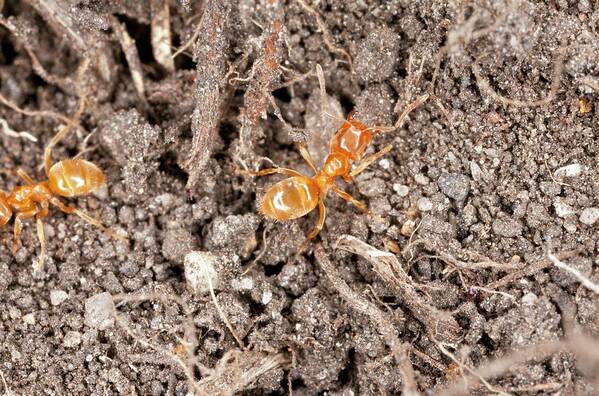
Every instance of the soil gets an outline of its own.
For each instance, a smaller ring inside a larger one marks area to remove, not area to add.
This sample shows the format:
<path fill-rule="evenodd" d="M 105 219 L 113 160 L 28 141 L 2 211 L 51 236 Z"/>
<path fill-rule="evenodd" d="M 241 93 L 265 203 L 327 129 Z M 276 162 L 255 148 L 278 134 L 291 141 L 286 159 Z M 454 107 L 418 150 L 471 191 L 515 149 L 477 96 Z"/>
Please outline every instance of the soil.
<path fill-rule="evenodd" d="M 244 395 L 515 394 L 598 394 L 599 280 L 599 6 L 593 1 L 433 1 L 247 0 L 165 1 L 1 0 L 0 117 L 5 121 L 0 138 L 0 169 L 22 169 L 42 181 L 44 147 L 86 99 L 80 122 L 52 151 L 56 161 L 82 154 L 106 171 L 106 186 L 88 195 L 67 200 L 129 239 L 128 247 L 77 217 L 53 209 L 44 223 L 48 254 L 42 271 L 31 271 L 41 249 L 32 220 L 26 220 L 20 250 L 12 257 L 12 220 L 0 233 L 0 370 L 4 395 L 133 395 L 240 394 Z M 430 97 L 394 132 L 375 135 L 371 151 L 392 143 L 394 150 L 342 187 L 384 219 L 374 219 L 329 193 L 325 228 L 301 256 L 295 252 L 317 219 L 317 211 L 291 222 L 271 222 L 258 214 L 257 201 L 280 176 L 251 178 L 239 170 L 279 165 L 311 174 L 293 143 L 303 139 L 319 165 L 327 154 L 327 142 L 350 111 L 366 125 L 391 125 L 408 105 L 426 93 Z M 316 64 L 324 69 L 329 116 L 322 114 Z M 1 189 L 9 191 L 22 182 L 12 173 L 0 174 Z M 578 270 L 578 278 L 562 266 Z"/>

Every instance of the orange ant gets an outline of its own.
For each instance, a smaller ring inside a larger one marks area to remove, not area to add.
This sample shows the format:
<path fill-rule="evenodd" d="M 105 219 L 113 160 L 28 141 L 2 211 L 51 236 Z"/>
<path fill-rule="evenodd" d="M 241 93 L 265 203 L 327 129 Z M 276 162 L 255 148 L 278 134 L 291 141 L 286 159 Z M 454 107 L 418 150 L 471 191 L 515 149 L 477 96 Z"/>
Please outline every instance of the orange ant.
<path fill-rule="evenodd" d="M 321 171 L 317 169 L 309 152 L 303 143 L 298 144 L 299 152 L 314 173 L 312 177 L 306 176 L 295 170 L 281 167 L 264 169 L 257 171 L 243 171 L 254 176 L 261 176 L 275 174 L 281 174 L 291 176 L 271 186 L 262 197 L 259 206 L 259 212 L 269 219 L 281 221 L 289 221 L 306 215 L 319 206 L 319 219 L 315 227 L 309 232 L 305 241 L 300 246 L 298 254 L 302 252 L 311 240 L 315 238 L 323 228 L 326 214 L 325 201 L 327 193 L 331 190 L 340 197 L 373 217 L 380 217 L 369 210 L 366 205 L 356 199 L 336 185 L 335 181 L 336 177 L 342 177 L 346 182 L 350 182 L 370 165 L 392 149 L 392 145 L 388 145 L 381 150 L 366 157 L 364 155 L 372 140 L 374 135 L 381 132 L 387 132 L 400 128 L 408 114 L 421 105 L 428 99 L 429 95 L 425 94 L 418 98 L 407 107 L 393 126 L 381 126 L 368 128 L 360 122 L 353 118 L 353 112 L 349 114 L 347 118 L 330 141 L 329 153 L 325 160 Z M 324 77 L 321 66 L 317 65 L 317 74 L 319 82 L 321 98 L 321 111 L 325 114 L 331 116 L 327 111 L 326 93 L 324 83 Z"/>
<path fill-rule="evenodd" d="M 127 239 L 117 235 L 114 231 L 106 227 L 98 220 L 77 208 L 68 206 L 59 200 L 57 196 L 66 197 L 75 197 L 85 195 L 101 186 L 105 180 L 105 176 L 101 169 L 91 162 L 76 158 L 64 160 L 52 165 L 51 154 L 51 148 L 69 132 L 76 125 L 74 120 L 56 134 L 46 147 L 44 155 L 44 168 L 48 181 L 36 182 L 22 169 L 17 169 L 15 173 L 24 181 L 25 185 L 14 187 L 11 192 L 0 191 L 0 228 L 6 225 L 15 214 L 12 254 L 15 256 L 20 246 L 20 237 L 23 219 L 35 217 L 38 237 L 41 245 L 41 250 L 38 262 L 34 266 L 34 270 L 42 269 L 45 258 L 45 239 L 42 219 L 48 216 L 50 203 L 68 214 L 74 214 L 91 224 L 99 228 L 112 237 L 120 240 L 127 244 Z M 75 118 L 78 119 L 83 110 L 83 100 Z"/>

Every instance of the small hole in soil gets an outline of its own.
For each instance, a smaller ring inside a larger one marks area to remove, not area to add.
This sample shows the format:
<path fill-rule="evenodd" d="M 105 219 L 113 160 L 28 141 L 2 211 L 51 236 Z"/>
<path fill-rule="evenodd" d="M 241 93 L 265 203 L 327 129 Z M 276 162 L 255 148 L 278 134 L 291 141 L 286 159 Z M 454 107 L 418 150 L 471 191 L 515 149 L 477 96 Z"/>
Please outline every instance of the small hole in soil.
<path fill-rule="evenodd" d="M 487 333 L 483 333 L 479 341 L 477 342 L 481 345 L 482 345 L 490 351 L 491 351 L 495 350 L 496 346 L 495 342 L 493 341 Z"/>
<path fill-rule="evenodd" d="M 176 154 L 172 151 L 168 151 L 160 158 L 159 167 L 159 171 L 163 172 L 176 178 L 185 183 L 187 182 L 187 173 L 181 169 L 177 162 L 177 158 Z"/>
<path fill-rule="evenodd" d="M 12 42 L 8 39 L 8 35 L 3 37 L 3 38 L 0 42 L 0 47 L 3 49 L 0 55 L 2 64 L 11 65 L 14 61 L 17 55 L 17 53 Z M 6 31 L 3 28 L 2 31 Z"/>
<path fill-rule="evenodd" d="M 237 131 L 235 126 L 230 123 L 224 122 L 223 121 L 220 125 L 219 130 L 219 134 L 223 140 L 224 143 L 226 147 L 230 147 L 231 144 L 233 140 L 237 137 L 238 137 L 238 131 Z"/>
<path fill-rule="evenodd" d="M 281 272 L 285 264 L 284 261 L 273 266 L 264 266 L 264 272 L 267 277 L 269 277 L 277 275 Z"/>
<path fill-rule="evenodd" d="M 280 100 L 286 103 L 288 103 L 291 101 L 291 97 L 287 88 L 288 87 L 284 87 L 273 91 L 273 93 L 272 93 L 275 98 Z"/>
<path fill-rule="evenodd" d="M 305 383 L 303 379 L 300 377 L 301 378 L 296 378 L 292 380 L 291 385 L 292 389 L 295 390 L 305 387 Z"/>
<path fill-rule="evenodd" d="M 338 377 L 338 381 L 343 385 L 349 384 L 354 376 L 355 368 L 355 351 L 353 348 L 349 350 L 348 357 L 348 362 L 346 366 L 339 372 Z"/>
<path fill-rule="evenodd" d="M 339 99 L 342 107 L 344 111 L 344 113 L 348 114 L 349 113 L 354 109 L 355 105 L 351 98 L 349 96 L 345 95 L 340 95 Z"/>
<path fill-rule="evenodd" d="M 112 345 L 108 348 L 107 353 L 107 357 L 111 359 L 115 359 L 117 356 L 117 350 L 115 346 L 113 345 Z"/>
<path fill-rule="evenodd" d="M 153 57 L 150 36 L 151 38 L 151 29 L 149 25 L 138 23 L 137 21 L 126 16 L 117 14 L 116 16 L 120 22 L 124 23 L 127 31 L 131 37 L 135 42 L 141 63 L 154 63 L 155 61 Z"/>

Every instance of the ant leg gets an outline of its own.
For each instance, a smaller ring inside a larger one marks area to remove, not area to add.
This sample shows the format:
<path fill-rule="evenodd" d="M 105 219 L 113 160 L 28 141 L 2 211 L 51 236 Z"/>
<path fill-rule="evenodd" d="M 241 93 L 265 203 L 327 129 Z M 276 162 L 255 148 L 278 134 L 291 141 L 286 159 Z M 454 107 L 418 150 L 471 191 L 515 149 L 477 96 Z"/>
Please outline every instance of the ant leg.
<path fill-rule="evenodd" d="M 395 130 L 401 128 L 407 116 L 413 111 L 419 107 L 427 101 L 431 94 L 424 94 L 408 105 L 402 113 L 396 122 L 393 126 L 375 126 L 367 129 L 375 131 L 373 133 L 379 133 L 390 132 Z"/>
<path fill-rule="evenodd" d="M 37 262 L 33 264 L 33 268 L 34 272 L 43 268 L 45 260 L 46 254 L 46 247 L 44 231 L 42 219 L 37 217 L 36 221 L 36 225 L 38 237 L 40 244 L 40 254 Z"/>
<path fill-rule="evenodd" d="M 309 232 L 305 240 L 300 246 L 298 250 L 297 255 L 299 255 L 303 252 L 310 242 L 313 239 L 319 234 L 323 227 L 325 222 L 326 214 L 326 210 L 324 202 L 324 197 L 319 200 L 319 219 L 317 223 L 313 229 Z"/>
<path fill-rule="evenodd" d="M 354 198 L 348 193 L 342 190 L 334 184 L 331 188 L 338 196 L 354 205 L 356 207 L 366 213 L 372 217 L 382 221 L 384 218 L 377 214 L 376 214 L 368 209 L 367 205 L 359 201 Z"/>
<path fill-rule="evenodd" d="M 23 169 L 19 168 L 16 172 L 19 177 L 24 180 L 27 184 L 32 185 L 36 184 L 35 183 L 33 180 Z"/>
<path fill-rule="evenodd" d="M 52 198 L 50 202 L 57 207 L 62 211 L 68 214 L 74 214 L 78 216 L 87 222 L 96 227 L 100 229 L 104 232 L 111 237 L 120 241 L 124 244 L 128 246 L 129 242 L 127 238 L 120 236 L 113 230 L 105 226 L 98 220 L 92 217 L 86 213 L 74 207 L 71 207 L 66 205 L 56 198 Z"/>
<path fill-rule="evenodd" d="M 317 175 L 318 171 L 315 166 L 314 161 L 305 144 L 303 143 L 297 143 L 298 149 L 300 153 L 303 158 L 313 171 Z"/>
<path fill-rule="evenodd" d="M 367 168 L 371 164 L 392 150 L 393 146 L 392 145 L 388 145 L 379 151 L 366 157 L 359 163 L 357 167 L 352 170 L 349 175 L 349 179 L 353 178 L 359 174 Z"/>
<path fill-rule="evenodd" d="M 22 229 L 22 222 L 21 217 L 22 216 L 18 215 L 15 217 L 14 226 L 14 233 L 12 251 L 12 255 L 15 256 L 20 247 L 20 236 Z"/>
<path fill-rule="evenodd" d="M 34 272 L 43 268 L 45 260 L 46 254 L 46 245 L 42 219 L 48 215 L 48 201 L 41 202 L 41 209 L 37 212 L 36 217 L 36 225 L 38 237 L 40 244 L 40 254 L 37 262 L 33 266 Z"/>
<path fill-rule="evenodd" d="M 255 177 L 268 175 L 275 174 L 283 174 L 289 176 L 304 176 L 300 172 L 287 168 L 268 168 L 257 171 L 238 169 L 237 172 L 241 174 L 246 174 Z"/>
<path fill-rule="evenodd" d="M 21 245 L 20 235 L 21 235 L 23 223 L 22 224 L 22 219 L 29 218 L 35 216 L 35 210 L 28 211 L 19 213 L 15 216 L 14 227 L 14 232 L 12 252 L 13 256 L 15 256 Z"/>

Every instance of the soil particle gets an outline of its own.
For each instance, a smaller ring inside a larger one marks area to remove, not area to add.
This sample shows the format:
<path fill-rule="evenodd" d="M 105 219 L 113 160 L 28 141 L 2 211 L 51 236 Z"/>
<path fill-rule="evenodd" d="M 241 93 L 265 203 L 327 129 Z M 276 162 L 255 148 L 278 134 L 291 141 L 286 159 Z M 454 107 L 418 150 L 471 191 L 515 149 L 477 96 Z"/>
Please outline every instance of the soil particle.
<path fill-rule="evenodd" d="M 599 208 L 585 208 L 581 213 L 579 219 L 580 222 L 586 225 L 590 226 L 594 224 L 598 219 L 599 221 Z"/>
<path fill-rule="evenodd" d="M 466 198 L 470 190 L 470 179 L 466 175 L 460 174 L 442 174 L 438 179 L 437 183 L 441 192 L 450 198 L 458 202 L 463 202 Z"/>
<path fill-rule="evenodd" d="M 354 66 L 356 74 L 364 83 L 378 82 L 382 81 L 389 77 L 393 72 L 397 61 L 397 53 L 399 49 L 400 40 L 400 36 L 392 30 L 388 28 L 380 28 L 371 31 L 367 34 L 365 39 L 358 44 L 355 59 Z"/>
<path fill-rule="evenodd" d="M 523 228 L 520 222 L 512 218 L 505 214 L 500 214 L 500 216 L 494 220 L 492 226 L 493 230 L 496 235 L 508 238 L 512 238 L 521 235 Z"/>
<path fill-rule="evenodd" d="M 178 228 L 167 229 L 162 246 L 162 255 L 168 260 L 178 265 L 182 265 L 186 254 L 194 249 L 196 243 L 195 239 L 188 229 L 176 227 Z"/>
<path fill-rule="evenodd" d="M 113 300 L 110 294 L 106 292 L 98 294 L 89 297 L 85 302 L 85 324 L 90 327 L 100 330 L 105 330 L 114 326 L 115 321 L 114 318 L 114 314 L 115 308 Z"/>

